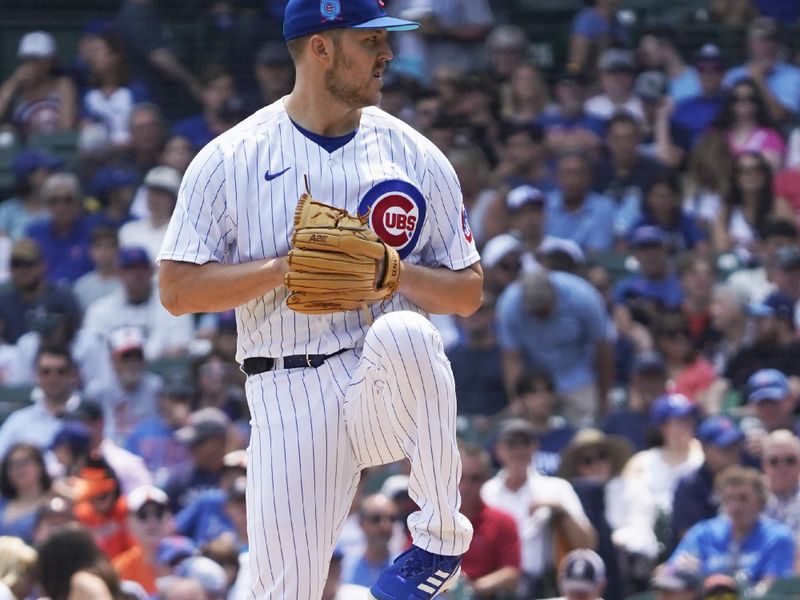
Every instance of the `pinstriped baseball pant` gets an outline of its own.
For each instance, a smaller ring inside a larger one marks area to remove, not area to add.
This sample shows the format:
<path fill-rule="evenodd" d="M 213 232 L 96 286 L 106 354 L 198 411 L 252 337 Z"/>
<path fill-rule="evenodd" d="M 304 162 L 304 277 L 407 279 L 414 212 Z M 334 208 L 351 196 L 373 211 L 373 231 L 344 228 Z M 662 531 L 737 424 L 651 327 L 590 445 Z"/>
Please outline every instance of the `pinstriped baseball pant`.
<path fill-rule="evenodd" d="M 331 554 L 351 504 L 362 468 L 409 458 L 411 465 L 409 494 L 421 508 L 408 518 L 414 544 L 438 554 L 459 555 L 466 551 L 473 533 L 469 521 L 458 512 L 461 466 L 455 439 L 456 403 L 453 376 L 438 332 L 428 320 L 415 312 L 399 311 L 380 316 L 366 334 L 363 348 L 334 356 L 318 368 L 283 370 L 248 377 L 246 388 L 252 419 L 247 495 L 247 513 L 253 600 L 318 600 L 322 593 Z"/>

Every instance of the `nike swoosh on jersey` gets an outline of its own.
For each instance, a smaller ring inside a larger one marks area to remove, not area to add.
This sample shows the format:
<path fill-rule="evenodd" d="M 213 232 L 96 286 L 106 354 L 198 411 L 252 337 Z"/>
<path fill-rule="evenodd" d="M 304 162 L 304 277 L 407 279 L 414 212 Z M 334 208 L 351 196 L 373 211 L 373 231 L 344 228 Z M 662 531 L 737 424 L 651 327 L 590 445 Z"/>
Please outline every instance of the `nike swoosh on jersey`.
<path fill-rule="evenodd" d="M 288 171 L 291 167 L 288 167 L 283 170 L 276 173 L 271 173 L 268 171 L 265 173 L 264 178 L 266 181 L 270 181 L 282 175 Z"/>

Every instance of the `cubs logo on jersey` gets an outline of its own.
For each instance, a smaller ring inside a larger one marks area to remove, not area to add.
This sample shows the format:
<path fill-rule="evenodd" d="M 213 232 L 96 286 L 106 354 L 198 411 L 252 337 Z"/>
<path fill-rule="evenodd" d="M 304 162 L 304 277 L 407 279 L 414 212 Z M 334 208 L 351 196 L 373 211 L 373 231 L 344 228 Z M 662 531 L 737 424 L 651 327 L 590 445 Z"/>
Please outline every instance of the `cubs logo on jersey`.
<path fill-rule="evenodd" d="M 466 241 L 470 244 L 473 240 L 473 234 L 470 227 L 467 213 L 466 208 L 462 205 L 461 214 L 461 218 L 462 230 Z"/>
<path fill-rule="evenodd" d="M 359 205 L 358 211 L 360 215 L 368 214 L 368 222 L 371 229 L 387 244 L 397 250 L 401 258 L 406 258 L 417 245 L 426 214 L 426 205 L 424 197 L 416 187 L 407 181 L 396 179 L 379 182 L 365 194 Z"/>

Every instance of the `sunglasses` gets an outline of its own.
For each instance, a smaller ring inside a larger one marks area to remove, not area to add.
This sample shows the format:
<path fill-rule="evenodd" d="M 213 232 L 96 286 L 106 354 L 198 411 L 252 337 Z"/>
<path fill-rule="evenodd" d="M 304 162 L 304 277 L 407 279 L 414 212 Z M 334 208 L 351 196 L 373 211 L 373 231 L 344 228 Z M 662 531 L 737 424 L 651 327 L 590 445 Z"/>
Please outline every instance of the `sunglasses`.
<path fill-rule="evenodd" d="M 596 463 L 608 461 L 609 457 L 608 453 L 604 450 L 600 450 L 595 453 L 585 455 L 581 458 L 580 463 L 584 466 L 591 466 Z"/>
<path fill-rule="evenodd" d="M 66 375 L 70 372 L 69 367 L 42 367 L 37 370 L 38 374 L 44 376 L 48 376 L 54 374 L 60 375 L 62 376 Z"/>
<path fill-rule="evenodd" d="M 40 261 L 22 259 L 16 258 L 12 258 L 10 262 L 11 268 L 30 268 L 38 265 Z"/>
<path fill-rule="evenodd" d="M 151 519 L 160 520 L 163 518 L 166 512 L 166 507 L 160 506 L 153 506 L 142 508 L 135 513 L 138 520 L 142 521 L 146 521 Z"/>
<path fill-rule="evenodd" d="M 794 466 L 798 464 L 798 457 L 793 455 L 787 455 L 785 456 L 776 456 L 770 457 L 766 459 L 767 464 L 772 467 L 777 467 L 782 465 L 787 466 Z"/>
<path fill-rule="evenodd" d="M 401 518 L 397 515 L 390 515 L 372 514 L 370 515 L 365 515 L 363 519 L 367 522 L 371 524 L 376 525 L 382 522 L 386 522 L 390 523 L 399 522 Z"/>

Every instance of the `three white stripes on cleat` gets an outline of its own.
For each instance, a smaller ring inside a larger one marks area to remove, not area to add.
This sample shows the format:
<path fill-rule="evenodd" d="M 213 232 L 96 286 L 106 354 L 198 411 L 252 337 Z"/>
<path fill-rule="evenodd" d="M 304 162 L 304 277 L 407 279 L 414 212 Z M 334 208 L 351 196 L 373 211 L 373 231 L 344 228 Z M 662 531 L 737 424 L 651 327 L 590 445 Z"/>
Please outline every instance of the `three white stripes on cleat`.
<path fill-rule="evenodd" d="M 432 594 L 436 592 L 438 587 L 442 585 L 442 583 L 451 575 L 448 573 L 440 570 L 435 573 L 436 577 L 431 576 L 427 579 L 427 583 L 429 583 L 436 587 L 422 583 L 418 585 L 418 589 L 427 593 Z M 437 580 L 437 577 L 442 578 Z"/>

